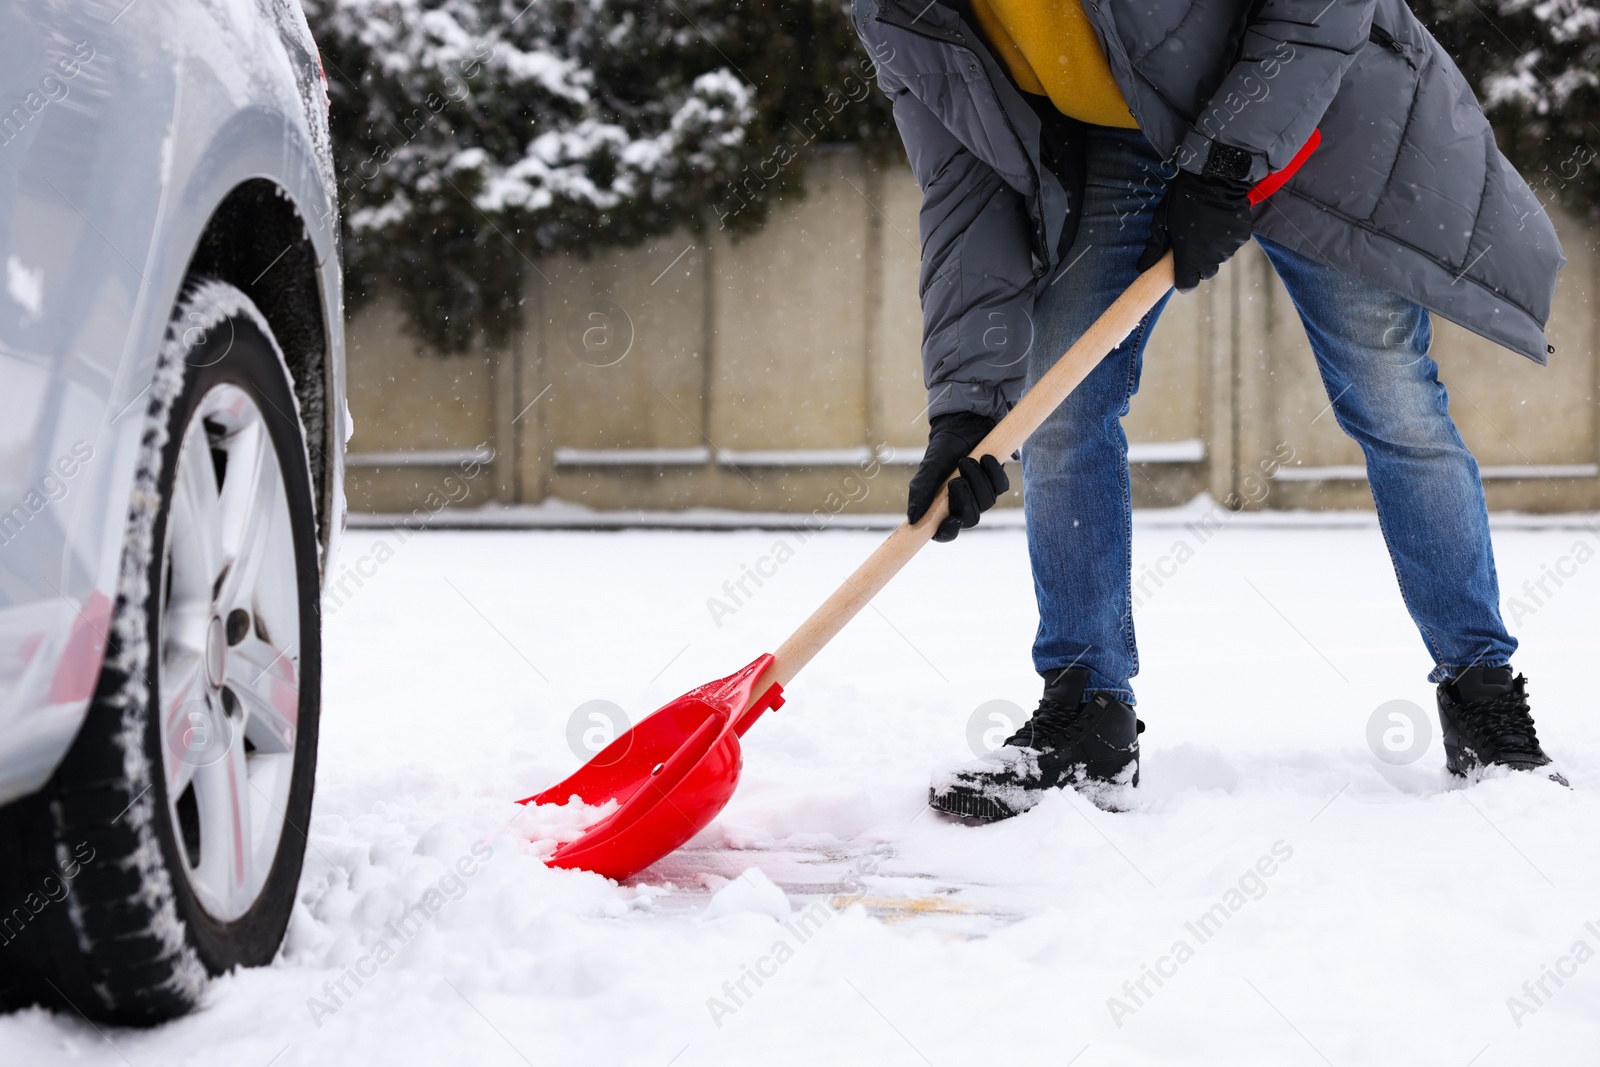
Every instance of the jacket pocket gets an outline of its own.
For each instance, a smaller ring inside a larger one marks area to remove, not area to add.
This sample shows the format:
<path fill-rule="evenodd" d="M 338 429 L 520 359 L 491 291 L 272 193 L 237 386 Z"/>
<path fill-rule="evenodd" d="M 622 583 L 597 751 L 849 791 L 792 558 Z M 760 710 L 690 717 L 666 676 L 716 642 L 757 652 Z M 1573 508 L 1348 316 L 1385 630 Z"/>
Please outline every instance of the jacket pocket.
<path fill-rule="evenodd" d="M 1393 40 L 1393 36 L 1374 26 L 1370 43 L 1360 48 L 1337 93 L 1319 122 L 1323 143 L 1296 175 L 1288 188 L 1355 219 L 1368 220 L 1378 206 L 1402 152 L 1422 75 L 1406 57 L 1378 39 Z"/>

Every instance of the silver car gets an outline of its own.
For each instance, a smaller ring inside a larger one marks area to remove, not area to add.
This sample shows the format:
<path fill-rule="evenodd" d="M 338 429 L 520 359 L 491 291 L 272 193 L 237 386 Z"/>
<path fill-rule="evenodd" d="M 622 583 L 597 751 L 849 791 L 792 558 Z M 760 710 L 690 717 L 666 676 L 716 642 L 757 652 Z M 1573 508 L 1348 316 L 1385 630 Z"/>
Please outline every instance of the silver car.
<path fill-rule="evenodd" d="M 0 13 L 0 695 L 0 1000 L 39 999 L 93 1018 L 144 1024 L 180 1014 L 198 1001 L 209 975 L 274 958 L 295 898 L 312 796 L 320 705 L 320 583 L 343 517 L 341 452 L 349 429 L 343 389 L 342 298 L 325 86 L 317 51 L 296 0 L 7 0 Z"/>

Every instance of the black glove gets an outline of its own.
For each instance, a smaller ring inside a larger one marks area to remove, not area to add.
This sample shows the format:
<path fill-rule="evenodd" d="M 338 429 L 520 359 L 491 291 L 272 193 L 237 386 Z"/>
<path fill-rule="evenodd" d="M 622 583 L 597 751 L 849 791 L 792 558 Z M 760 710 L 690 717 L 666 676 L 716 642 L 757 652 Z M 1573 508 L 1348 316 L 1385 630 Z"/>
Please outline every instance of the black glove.
<path fill-rule="evenodd" d="M 1251 236 L 1250 205 L 1247 198 L 1251 185 L 1243 180 L 1216 173 L 1208 166 L 1208 174 L 1198 175 L 1182 170 L 1169 182 L 1163 201 L 1157 206 L 1152 223 L 1151 236 L 1137 264 L 1138 271 L 1148 270 L 1170 246 L 1174 251 L 1175 288 L 1182 293 L 1195 289 L 1200 282 L 1215 277 L 1221 264 L 1233 255 Z"/>
<path fill-rule="evenodd" d="M 959 475 L 949 483 L 950 515 L 941 524 L 934 536 L 935 542 L 953 541 L 961 529 L 978 525 L 980 514 L 994 504 L 999 494 L 1009 491 L 1009 482 L 1001 462 L 989 454 L 976 461 L 968 455 L 996 424 L 995 419 L 969 412 L 950 412 L 931 418 L 930 440 L 922 462 L 910 481 L 907 514 L 909 522 L 914 523 L 923 517 L 936 499 L 941 487 L 952 472 L 959 470 Z"/>

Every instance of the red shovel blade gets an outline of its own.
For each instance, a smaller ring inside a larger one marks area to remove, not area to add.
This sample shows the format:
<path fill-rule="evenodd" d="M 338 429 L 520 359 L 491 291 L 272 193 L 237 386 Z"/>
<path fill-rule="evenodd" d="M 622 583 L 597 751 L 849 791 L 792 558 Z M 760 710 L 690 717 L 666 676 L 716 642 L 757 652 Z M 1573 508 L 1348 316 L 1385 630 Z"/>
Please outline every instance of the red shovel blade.
<path fill-rule="evenodd" d="M 629 877 L 680 847 L 711 822 L 727 802 L 737 784 L 742 764 L 739 738 L 764 711 L 782 706 L 782 687 L 773 682 L 754 705 L 749 700 L 760 676 L 774 661 L 767 653 L 732 675 L 696 688 L 664 706 L 621 735 L 567 779 L 518 803 L 564 804 L 575 798 L 595 807 L 615 799 L 620 806 L 577 838 L 558 847 L 547 862 L 552 867 L 585 869 L 618 880 Z"/>

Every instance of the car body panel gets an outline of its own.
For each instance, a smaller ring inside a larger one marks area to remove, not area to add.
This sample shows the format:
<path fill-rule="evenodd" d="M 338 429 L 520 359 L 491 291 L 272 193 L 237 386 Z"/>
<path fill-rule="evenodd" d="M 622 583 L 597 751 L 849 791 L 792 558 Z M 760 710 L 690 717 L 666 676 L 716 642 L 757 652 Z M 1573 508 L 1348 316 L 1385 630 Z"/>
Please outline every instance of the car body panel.
<path fill-rule="evenodd" d="M 323 442 L 313 442 L 328 491 L 318 507 L 337 509 L 323 526 L 325 566 L 342 520 L 343 373 L 342 296 L 325 108 L 317 57 L 301 10 L 283 0 L 119 0 L 77 3 L 24 0 L 0 7 L 0 360 L 0 804 L 42 786 L 76 734 L 100 668 L 117 582 L 148 387 L 176 299 L 206 226 L 229 192 L 250 179 L 268 179 L 295 205 L 314 251 L 323 317 L 327 425 Z"/>

